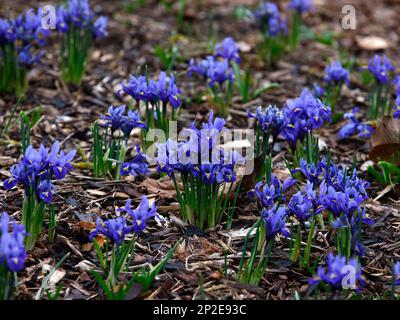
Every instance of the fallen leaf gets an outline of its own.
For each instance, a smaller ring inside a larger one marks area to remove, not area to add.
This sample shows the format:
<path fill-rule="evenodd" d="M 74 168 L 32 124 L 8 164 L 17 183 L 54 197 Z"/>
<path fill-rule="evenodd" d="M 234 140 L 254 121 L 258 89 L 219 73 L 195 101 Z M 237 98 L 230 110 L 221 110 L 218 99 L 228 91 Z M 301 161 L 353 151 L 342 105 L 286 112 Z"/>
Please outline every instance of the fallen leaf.
<path fill-rule="evenodd" d="M 376 36 L 368 36 L 364 37 L 356 37 L 356 41 L 358 46 L 362 49 L 366 50 L 371 51 L 383 50 L 389 48 L 389 43 L 386 39 Z"/>
<path fill-rule="evenodd" d="M 377 128 L 371 137 L 371 142 L 372 148 L 370 154 L 370 159 L 376 163 L 383 160 L 394 163 L 398 163 L 398 155 L 396 158 L 396 154 L 400 149 L 400 119 L 395 119 L 389 116 L 384 116 L 380 121 Z"/>
<path fill-rule="evenodd" d="M 164 181 L 162 182 L 151 178 L 147 178 L 140 184 L 139 188 L 145 189 L 149 194 L 156 194 L 160 196 L 160 198 L 167 199 L 171 199 L 175 197 L 176 193 L 173 181 L 171 180 Z"/>
<path fill-rule="evenodd" d="M 222 278 L 222 274 L 218 271 L 215 271 L 211 273 L 209 277 L 212 279 L 214 279 L 218 280 Z"/>
<path fill-rule="evenodd" d="M 65 276 L 66 272 L 65 270 L 61 269 L 56 269 L 50 278 L 49 281 L 50 287 L 53 287 Z"/>
<path fill-rule="evenodd" d="M 89 242 L 90 243 L 83 244 L 82 247 L 82 251 L 87 252 L 88 252 L 92 251 L 93 247 L 93 243 Z"/>
<path fill-rule="evenodd" d="M 376 201 L 378 200 L 391 191 L 395 188 L 395 185 L 391 184 L 391 185 L 386 186 L 383 190 L 378 193 L 377 197 L 372 200 Z"/>
<path fill-rule="evenodd" d="M 251 51 L 252 50 L 252 46 L 248 43 L 243 41 L 238 41 L 237 44 L 238 47 L 241 52 L 247 53 Z"/>
<path fill-rule="evenodd" d="M 92 195 L 99 196 L 105 196 L 108 194 L 105 192 L 100 190 L 92 189 L 88 189 L 85 191 Z"/>
<path fill-rule="evenodd" d="M 95 228 L 95 224 L 94 222 L 86 221 L 79 221 L 77 225 L 81 228 L 85 230 L 91 231 L 92 230 Z"/>
<path fill-rule="evenodd" d="M 242 228 L 238 230 L 220 231 L 218 233 L 226 237 L 230 238 L 234 240 L 245 238 L 248 234 L 251 228 L 251 227 L 249 228 Z M 255 231 L 257 230 L 253 229 L 251 235 L 252 236 L 257 232 Z"/>

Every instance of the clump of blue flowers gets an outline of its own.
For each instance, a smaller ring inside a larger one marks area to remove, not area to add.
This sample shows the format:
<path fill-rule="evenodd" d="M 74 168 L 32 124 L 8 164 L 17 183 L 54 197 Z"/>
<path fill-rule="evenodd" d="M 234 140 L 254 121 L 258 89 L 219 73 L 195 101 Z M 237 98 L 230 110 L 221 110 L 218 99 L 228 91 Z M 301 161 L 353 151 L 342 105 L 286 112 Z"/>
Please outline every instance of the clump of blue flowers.
<path fill-rule="evenodd" d="M 260 6 L 253 14 L 254 19 L 261 32 L 263 39 L 262 43 L 260 43 L 259 48 L 262 55 L 267 64 L 274 65 L 281 57 L 285 51 L 288 32 L 286 19 L 282 17 L 278 7 L 275 3 L 266 2 L 262 2 Z"/>
<path fill-rule="evenodd" d="M 303 24 L 303 17 L 306 13 L 311 12 L 313 8 L 312 4 L 312 0 L 292 0 L 288 5 L 288 9 L 292 11 L 291 29 L 290 36 L 290 44 L 292 49 L 295 49 L 298 45 L 299 40 Z"/>
<path fill-rule="evenodd" d="M 333 112 L 335 105 L 338 101 L 340 97 L 342 87 L 345 83 L 348 86 L 350 82 L 350 74 L 348 70 L 343 67 L 340 61 L 333 61 L 330 65 L 326 66 L 325 72 L 326 94 L 326 101 L 325 99 L 326 104 L 330 106 Z"/>
<path fill-rule="evenodd" d="M 6 190 L 10 190 L 17 185 L 22 185 L 25 190 L 22 211 L 22 223 L 24 224 L 29 235 L 26 241 L 26 246 L 27 250 L 32 249 L 42 229 L 46 207 L 51 205 L 56 189 L 52 181 L 53 179 L 62 180 L 73 168 L 71 163 L 76 153 L 75 149 L 67 153 L 60 149 L 60 143 L 56 140 L 50 149 L 45 148 L 42 144 L 39 149 L 34 149 L 31 145 L 27 148 L 23 157 L 18 164 L 11 167 L 11 177 L 4 181 L 3 185 Z"/>
<path fill-rule="evenodd" d="M 286 225 L 288 214 L 288 210 L 285 204 L 285 192 L 291 188 L 296 183 L 296 179 L 288 178 L 282 183 L 275 176 L 271 174 L 266 182 L 260 182 L 255 185 L 255 194 L 261 204 L 260 218 L 253 226 L 247 235 L 245 245 L 243 249 L 242 256 L 239 267 L 238 278 L 238 282 L 249 283 L 258 285 L 263 277 L 268 261 L 274 245 L 275 237 L 280 234 L 287 237 L 290 235 Z M 256 235 L 252 245 L 250 257 L 247 257 L 247 243 L 250 236 L 255 229 Z M 257 260 L 257 254 L 260 254 Z"/>
<path fill-rule="evenodd" d="M 46 44 L 45 40 L 50 34 L 49 30 L 42 28 L 42 17 L 40 7 L 36 13 L 31 9 L 12 20 L 0 19 L 0 92 L 14 92 L 17 96 L 21 96 L 26 92 L 28 83 L 27 78 L 27 73 L 34 65 L 39 63 L 43 53 L 40 49 Z"/>
<path fill-rule="evenodd" d="M 294 156 L 296 164 L 300 158 L 306 158 L 310 161 L 317 159 L 316 153 L 318 152 L 318 148 L 313 138 L 312 133 L 314 130 L 319 128 L 323 125 L 324 121 L 329 122 L 331 121 L 331 108 L 318 99 L 311 93 L 309 89 L 305 88 L 299 97 L 292 100 L 288 100 L 283 110 L 286 125 L 281 134 L 289 144 Z"/>
<path fill-rule="evenodd" d="M 343 118 L 347 120 L 347 123 L 339 130 L 338 135 L 340 139 L 348 138 L 355 134 L 361 138 L 370 138 L 374 130 L 372 126 L 364 122 L 360 122 L 357 118 L 357 114 L 360 110 L 357 106 L 350 111 L 344 114 Z"/>
<path fill-rule="evenodd" d="M 125 176 L 130 175 L 132 176 L 143 175 L 147 174 L 149 169 L 148 167 L 147 160 L 148 160 L 146 155 L 142 153 L 140 146 L 141 145 L 136 145 L 135 151 L 133 156 L 131 160 L 127 162 L 125 162 L 121 165 L 120 172 L 121 176 Z"/>
<path fill-rule="evenodd" d="M 107 18 L 103 16 L 95 19 L 94 14 L 90 7 L 88 0 L 68 0 L 65 4 L 59 7 L 57 11 L 56 22 L 56 30 L 62 35 L 61 48 L 61 69 L 62 77 L 65 82 L 76 84 L 80 84 L 82 80 L 89 55 L 94 40 L 103 38 L 107 36 Z"/>
<path fill-rule="evenodd" d="M 233 151 L 227 151 L 217 146 L 219 138 L 225 129 L 225 121 L 221 118 L 214 119 L 212 112 L 207 123 L 203 123 L 200 130 L 193 124 L 192 129 L 187 129 L 185 134 L 188 138 L 180 142 L 170 139 L 166 142 L 158 145 L 156 161 L 160 172 L 168 174 L 174 182 L 183 218 L 190 223 L 202 229 L 212 228 L 222 221 L 223 216 L 227 213 L 228 219 L 232 218 L 235 203 L 239 188 L 235 194 L 235 199 L 231 208 L 229 198 L 233 189 L 233 183 L 237 180 L 236 171 L 238 165 L 241 161 L 240 155 Z M 181 192 L 179 186 L 180 181 L 183 187 L 183 192 Z"/>
<path fill-rule="evenodd" d="M 135 101 L 137 109 L 139 113 L 141 101 L 145 106 L 145 120 L 146 126 L 143 132 L 143 143 L 146 147 L 146 138 L 148 130 L 156 128 L 162 130 L 168 137 L 170 121 L 174 121 L 179 112 L 179 108 L 182 104 L 181 95 L 181 91 L 177 85 L 174 75 L 168 75 L 164 72 L 160 72 L 157 80 L 149 79 L 143 75 L 135 76 L 131 75 L 128 81 L 124 81 L 122 84 L 122 91 L 132 97 Z"/>
<path fill-rule="evenodd" d="M 260 167 L 258 176 L 258 180 L 267 175 L 268 163 L 268 158 L 271 154 L 278 137 L 286 125 L 284 114 L 275 106 L 269 106 L 265 108 L 260 106 L 257 108 L 255 113 L 248 112 L 248 118 L 256 118 L 256 136 L 254 153 L 255 151 L 255 156 L 259 161 Z"/>
<path fill-rule="evenodd" d="M 344 256 L 339 255 L 335 256 L 331 253 L 329 253 L 326 260 L 326 267 L 320 265 L 316 273 L 309 281 L 311 288 L 314 289 L 322 283 L 329 287 L 334 293 L 336 293 L 341 290 L 350 290 L 348 289 L 359 291 L 365 284 L 365 280 L 363 279 L 361 266 L 357 259 L 353 258 L 348 259 Z"/>
<path fill-rule="evenodd" d="M 212 104 L 216 113 L 223 116 L 227 116 L 232 97 L 232 85 L 235 81 L 233 65 L 238 65 L 240 62 L 239 50 L 233 38 L 226 38 L 215 46 L 215 53 L 213 56 L 209 56 L 197 63 L 194 59 L 190 59 L 189 66 L 188 75 L 195 73 L 201 76 L 205 80 L 207 80 L 209 90 Z"/>
<path fill-rule="evenodd" d="M 370 89 L 369 100 L 369 115 L 371 119 L 377 119 L 378 117 L 389 113 L 391 90 L 392 75 L 395 70 L 395 68 L 392 64 L 387 56 L 385 55 L 380 56 L 376 54 L 373 58 L 371 58 L 368 64 L 368 69 L 375 79 L 374 83 Z"/>
<path fill-rule="evenodd" d="M 23 268 L 25 259 L 27 255 L 25 248 L 24 241 L 26 234 L 25 227 L 11 219 L 7 213 L 3 212 L 0 218 L 0 300 L 7 300 L 12 299 L 15 289 L 16 283 L 14 282 L 15 278 L 13 274 L 22 270 Z M 12 227 L 10 230 L 10 222 L 12 222 Z"/>
<path fill-rule="evenodd" d="M 142 154 L 139 144 L 136 148 L 136 154 L 130 163 L 126 162 L 127 145 L 131 132 L 136 128 L 144 128 L 147 126 L 141 121 L 139 111 L 127 110 L 125 104 L 117 107 L 110 106 L 107 114 L 101 116 L 101 123 L 96 122 L 93 126 L 92 130 L 93 140 L 93 170 L 96 177 L 105 177 L 110 174 L 114 176 L 117 180 L 122 176 L 130 174 L 134 176 L 147 173 L 147 165 L 145 156 Z"/>
<path fill-rule="evenodd" d="M 95 229 L 90 232 L 89 239 L 94 242 L 94 246 L 96 250 L 102 271 L 100 272 L 93 270 L 91 272 L 96 279 L 105 294 L 109 300 L 123 300 L 131 289 L 134 283 L 139 283 L 142 287 L 142 291 L 147 291 L 157 274 L 159 273 L 175 251 L 178 242 L 156 266 L 149 271 L 144 268 L 138 272 L 133 272 L 130 281 L 124 281 L 121 278 L 121 272 L 131 272 L 128 268 L 134 253 L 136 237 L 146 228 L 148 221 L 154 218 L 158 221 L 162 221 L 162 219 L 157 213 L 156 203 L 150 204 L 146 196 L 142 196 L 141 202 L 137 208 L 133 209 L 131 204 L 131 200 L 128 199 L 125 206 L 117 211 L 124 214 L 116 218 L 104 221 L 99 218 L 97 219 Z M 104 239 L 104 244 L 102 242 L 100 239 Z"/>
<path fill-rule="evenodd" d="M 370 225 L 374 222 L 366 216 L 365 208 L 361 205 L 369 198 L 366 191 L 370 184 L 366 181 L 358 178 L 356 170 L 348 172 L 346 168 L 331 164 L 324 160 L 317 164 L 301 161 L 300 168 L 295 171 L 299 170 L 308 181 L 306 192 L 309 198 L 313 200 L 313 204 L 314 212 L 319 213 L 323 211 L 327 212 L 333 228 L 336 229 L 336 248 L 338 253 L 345 256 L 349 259 L 355 255 L 363 257 L 364 251 L 361 241 L 361 236 L 362 224 Z M 294 210 L 300 210 L 300 207 L 298 207 Z"/>

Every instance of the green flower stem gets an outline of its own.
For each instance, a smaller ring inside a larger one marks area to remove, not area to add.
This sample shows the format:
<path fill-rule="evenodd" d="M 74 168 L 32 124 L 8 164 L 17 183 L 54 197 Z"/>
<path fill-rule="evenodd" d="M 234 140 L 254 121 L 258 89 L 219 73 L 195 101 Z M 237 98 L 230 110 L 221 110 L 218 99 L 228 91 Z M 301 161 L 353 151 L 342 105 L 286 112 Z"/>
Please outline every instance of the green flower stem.
<path fill-rule="evenodd" d="M 302 260 L 301 265 L 303 267 L 309 267 L 310 258 L 311 250 L 311 246 L 314 235 L 316 219 L 312 214 L 310 221 L 310 229 L 308 234 L 306 247 L 304 252 L 304 256 Z"/>
<path fill-rule="evenodd" d="M 22 214 L 22 222 L 25 226 L 26 230 L 29 234 L 26 238 L 25 242 L 26 250 L 32 250 L 34 246 L 36 241 L 42 230 L 44 219 L 46 205 L 42 200 L 37 199 L 35 191 L 33 188 L 31 188 L 25 191 L 25 196 L 23 201 Z"/>

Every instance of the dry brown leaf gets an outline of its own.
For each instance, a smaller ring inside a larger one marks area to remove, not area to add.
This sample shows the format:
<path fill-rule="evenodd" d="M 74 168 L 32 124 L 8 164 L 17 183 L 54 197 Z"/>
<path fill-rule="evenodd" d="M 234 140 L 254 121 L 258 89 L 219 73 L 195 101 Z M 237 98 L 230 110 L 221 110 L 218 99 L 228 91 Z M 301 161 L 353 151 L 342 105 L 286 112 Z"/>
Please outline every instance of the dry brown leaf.
<path fill-rule="evenodd" d="M 80 221 L 79 223 L 78 221 L 78 226 L 83 229 L 86 230 L 90 231 L 94 229 L 95 227 L 95 223 L 93 222 L 84 221 Z"/>
<path fill-rule="evenodd" d="M 99 196 L 106 196 L 107 194 L 108 193 L 100 190 L 94 189 L 88 189 L 85 191 L 92 195 Z"/>
<path fill-rule="evenodd" d="M 166 199 L 171 199 L 175 197 L 176 195 L 174 184 L 172 180 L 164 181 L 162 182 L 151 178 L 147 178 L 141 183 L 139 187 L 144 189 L 147 190 L 147 193 L 152 194 L 156 194 L 160 196 L 161 198 Z"/>
<path fill-rule="evenodd" d="M 395 162 L 395 156 L 396 152 L 400 150 L 400 141 L 399 137 L 400 131 L 400 119 L 395 119 L 389 116 L 384 116 L 380 121 L 377 128 L 374 133 L 371 137 L 371 141 L 372 149 L 370 153 L 370 159 L 376 163 L 382 160 L 393 162 Z"/>
<path fill-rule="evenodd" d="M 383 50 L 389 48 L 389 43 L 386 39 L 376 36 L 369 36 L 365 37 L 356 37 L 356 41 L 358 46 L 362 49 L 366 50 L 371 51 Z"/>

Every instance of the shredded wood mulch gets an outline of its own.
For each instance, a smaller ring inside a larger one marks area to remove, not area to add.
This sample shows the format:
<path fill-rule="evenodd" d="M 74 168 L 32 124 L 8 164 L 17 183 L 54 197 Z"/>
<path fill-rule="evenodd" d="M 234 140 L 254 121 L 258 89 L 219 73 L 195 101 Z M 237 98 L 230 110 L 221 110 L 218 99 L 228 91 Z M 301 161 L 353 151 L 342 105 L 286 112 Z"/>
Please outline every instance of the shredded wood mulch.
<path fill-rule="evenodd" d="M 274 70 L 267 68 L 255 53 L 258 32 L 249 22 L 237 20 L 234 9 L 238 5 L 255 5 L 259 1 L 189 1 L 184 20 L 190 25 L 190 36 L 170 36 L 176 26 L 175 9 L 168 11 L 157 1 L 148 1 L 144 7 L 130 13 L 124 5 L 129 1 L 114 1 L 96 0 L 95 11 L 109 17 L 109 37 L 95 43 L 82 87 L 66 86 L 60 79 L 58 46 L 55 37 L 47 48 L 42 66 L 33 70 L 29 76 L 29 89 L 20 110 L 28 110 L 41 105 L 44 114 L 32 133 L 32 143 L 37 146 L 41 143 L 48 145 L 58 139 L 66 149 L 77 148 L 79 153 L 74 162 L 83 162 L 91 153 L 92 144 L 90 126 L 110 106 L 124 103 L 117 95 L 120 83 L 139 68 L 148 68 L 149 73 L 156 74 L 163 68 L 154 52 L 156 45 L 168 46 L 173 42 L 179 47 L 179 56 L 174 65 L 178 83 L 190 100 L 183 105 L 179 125 L 186 128 L 195 120 L 206 120 L 210 108 L 206 102 L 197 96 L 202 85 L 200 80 L 186 76 L 187 62 L 191 57 L 201 57 L 209 53 L 210 39 L 217 32 L 219 40 L 226 36 L 233 36 L 240 44 L 243 63 L 250 66 L 253 78 L 260 84 L 276 82 L 279 86 L 265 92 L 254 101 L 244 104 L 236 96 L 227 125 L 232 128 L 245 128 L 251 125 L 247 117 L 247 109 L 269 104 L 283 105 L 286 99 L 298 96 L 304 87 L 323 80 L 325 64 L 339 56 L 338 45 L 364 66 L 373 53 L 362 38 L 373 35 L 381 38 L 388 43 L 387 53 L 394 62 L 399 61 L 399 24 L 400 4 L 396 1 L 365 1 L 359 0 L 333 1 L 315 0 L 316 12 L 307 18 L 306 23 L 316 32 L 334 31 L 337 44 L 330 46 L 305 39 L 297 51 L 286 55 Z M 25 270 L 21 273 L 18 299 L 33 299 L 45 276 L 66 253 L 71 253 L 58 270 L 50 277 L 49 288 L 53 289 L 62 284 L 60 299 L 106 299 L 89 271 L 97 266 L 96 254 L 88 235 L 97 217 L 115 217 L 116 211 L 129 197 L 137 206 L 143 193 L 156 201 L 159 213 L 167 219 L 167 225 L 162 227 L 153 222 L 139 237 L 135 256 L 131 266 L 132 270 L 156 264 L 180 238 L 184 239 L 149 291 L 144 293 L 134 285 L 128 299 L 294 299 L 297 294 L 302 298 L 307 296 L 309 272 L 288 260 L 289 240 L 285 238 L 278 239 L 260 286 L 237 284 L 235 280 L 246 233 L 260 215 L 256 206 L 242 191 L 231 230 L 226 230 L 223 225 L 204 233 L 180 220 L 179 207 L 172 183 L 164 178 L 160 181 L 155 171 L 148 177 L 124 179 L 118 182 L 94 178 L 91 170 L 80 167 L 75 170 L 56 186 L 58 190 L 55 202 L 58 214 L 57 235 L 54 243 L 50 243 L 45 232 L 27 258 Z M 367 284 L 361 295 L 366 298 L 378 298 L 390 291 L 392 279 L 391 264 L 400 259 L 400 207 L 398 186 L 382 193 L 384 187 L 372 182 L 366 207 L 369 217 L 376 221 L 375 225 L 363 229 L 363 244 L 367 247 L 362 263 Z M 369 178 L 362 166 L 369 159 L 370 141 L 358 139 L 338 140 L 337 133 L 343 122 L 333 125 L 326 125 L 316 133 L 321 141 L 332 150 L 332 161 L 350 166 L 354 160 L 363 178 Z M 19 159 L 21 151 L 18 119 L 12 123 L 7 139 L 0 140 L 0 180 L 4 181 L 9 174 L 9 167 Z M 358 105 L 366 115 L 368 94 L 353 71 L 350 88 L 343 91 L 343 97 L 335 110 L 345 112 Z M 0 208 L 20 220 L 23 190 L 16 188 L 8 192 L 0 187 Z M 312 261 L 323 259 L 332 249 L 331 230 L 318 230 L 312 249 Z M 357 11 L 357 30 L 342 30 L 340 26 L 341 9 L 344 4 L 353 4 Z M 0 97 L 0 123 L 6 123 L 16 99 L 9 95 Z M 11 12 L 15 14 L 28 8 L 25 1 L 3 1 L 0 5 L 1 16 Z M 273 165 L 277 172 L 283 174 L 286 145 L 281 141 Z M 351 295 L 339 298 L 351 299 Z"/>

